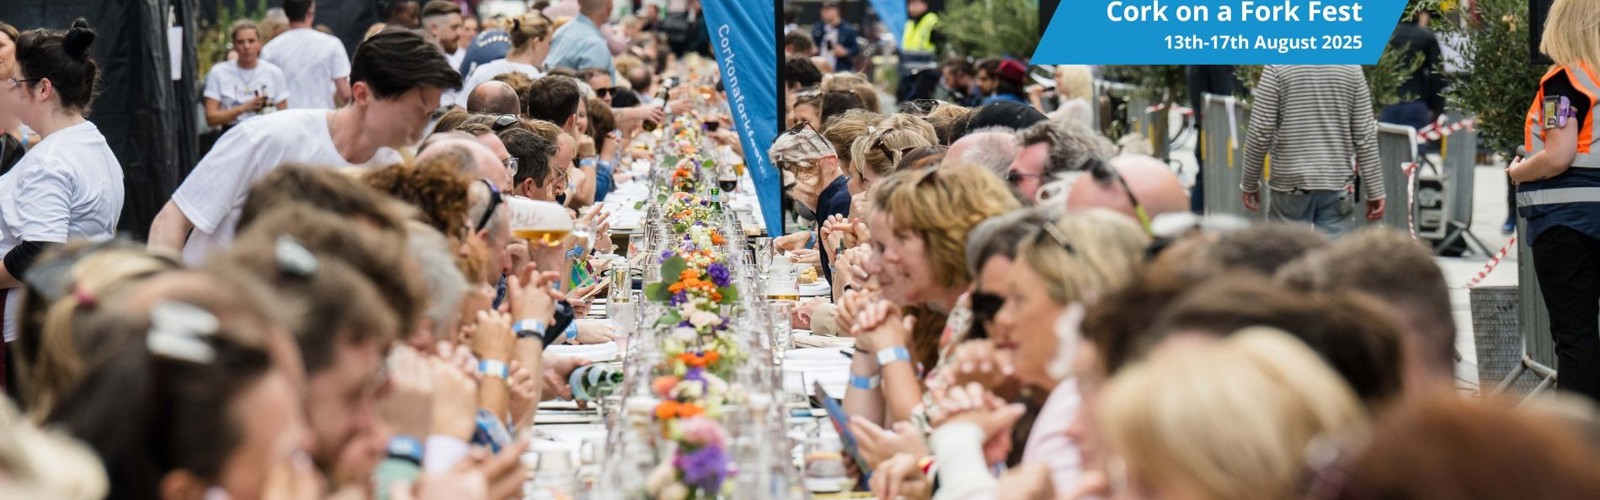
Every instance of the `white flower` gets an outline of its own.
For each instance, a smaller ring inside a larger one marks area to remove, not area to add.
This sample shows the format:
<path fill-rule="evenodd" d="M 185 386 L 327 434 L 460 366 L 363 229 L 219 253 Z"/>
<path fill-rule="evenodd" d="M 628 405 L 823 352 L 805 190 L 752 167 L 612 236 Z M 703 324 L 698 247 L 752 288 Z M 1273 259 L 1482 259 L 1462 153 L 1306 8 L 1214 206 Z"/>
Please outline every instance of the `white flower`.
<path fill-rule="evenodd" d="M 678 383 L 671 392 L 671 396 L 677 399 L 688 399 L 697 400 L 703 397 L 705 392 L 705 386 L 701 381 L 685 380 Z"/>
<path fill-rule="evenodd" d="M 720 378 L 708 372 L 707 371 L 704 375 L 707 392 L 714 394 L 721 394 L 727 392 L 728 388 L 728 384 Z"/>
<path fill-rule="evenodd" d="M 671 338 L 674 340 L 682 342 L 686 344 L 695 341 L 697 333 L 695 329 L 687 327 L 678 327 L 673 330 Z"/>
<path fill-rule="evenodd" d="M 704 311 L 697 311 L 689 316 L 689 321 L 697 328 L 706 328 L 718 324 L 722 321 L 716 314 Z"/>
<path fill-rule="evenodd" d="M 646 490 L 651 493 L 659 496 L 664 494 L 666 489 L 675 483 L 676 477 L 676 471 L 669 461 L 659 465 L 650 472 L 646 481 Z"/>
<path fill-rule="evenodd" d="M 687 487 L 680 483 L 673 483 L 662 490 L 657 496 L 657 500 L 683 500 L 687 499 L 689 492 Z"/>

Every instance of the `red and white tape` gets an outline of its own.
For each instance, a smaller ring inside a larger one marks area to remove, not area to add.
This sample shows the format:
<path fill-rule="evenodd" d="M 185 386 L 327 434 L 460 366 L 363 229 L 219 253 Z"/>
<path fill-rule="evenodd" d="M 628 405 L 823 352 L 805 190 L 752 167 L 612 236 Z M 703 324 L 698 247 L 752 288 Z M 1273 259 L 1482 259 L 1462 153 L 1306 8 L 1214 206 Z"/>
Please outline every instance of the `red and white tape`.
<path fill-rule="evenodd" d="M 1429 125 L 1418 131 L 1416 140 L 1418 144 L 1422 144 L 1443 138 L 1461 130 L 1471 128 L 1475 126 L 1475 119 L 1467 119 L 1448 125 L 1441 124 L 1445 117 L 1441 117 L 1439 121 Z"/>
<path fill-rule="evenodd" d="M 1485 265 L 1476 275 L 1475 277 L 1461 288 L 1470 289 L 1474 288 L 1491 274 L 1497 267 L 1508 253 L 1511 248 L 1516 245 L 1517 238 L 1514 234 L 1508 241 Z"/>
<path fill-rule="evenodd" d="M 1403 165 L 1403 171 L 1406 179 L 1407 193 L 1407 205 L 1406 203 L 1408 231 L 1413 238 L 1417 238 L 1415 219 L 1416 207 L 1416 195 L 1415 197 L 1416 185 L 1415 174 L 1420 165 L 1414 161 Z"/>

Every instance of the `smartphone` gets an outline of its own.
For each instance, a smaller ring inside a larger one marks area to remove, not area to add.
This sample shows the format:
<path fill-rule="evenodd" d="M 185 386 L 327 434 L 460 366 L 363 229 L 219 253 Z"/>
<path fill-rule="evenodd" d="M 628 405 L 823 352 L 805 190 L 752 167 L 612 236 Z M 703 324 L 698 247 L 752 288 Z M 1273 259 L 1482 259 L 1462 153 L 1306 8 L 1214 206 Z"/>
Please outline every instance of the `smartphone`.
<path fill-rule="evenodd" d="M 872 473 L 872 469 L 860 454 L 856 440 L 848 426 L 849 416 L 843 408 L 840 400 L 829 397 L 820 382 L 813 381 L 814 389 L 813 399 L 821 402 L 822 407 L 826 410 L 829 418 L 839 435 L 845 455 L 857 464 L 857 470 L 862 471 L 859 484 L 862 489 L 866 489 Z"/>
<path fill-rule="evenodd" d="M 704 130 L 708 132 L 715 132 L 719 130 L 720 124 L 719 122 L 711 121 L 707 121 L 702 123 Z"/>

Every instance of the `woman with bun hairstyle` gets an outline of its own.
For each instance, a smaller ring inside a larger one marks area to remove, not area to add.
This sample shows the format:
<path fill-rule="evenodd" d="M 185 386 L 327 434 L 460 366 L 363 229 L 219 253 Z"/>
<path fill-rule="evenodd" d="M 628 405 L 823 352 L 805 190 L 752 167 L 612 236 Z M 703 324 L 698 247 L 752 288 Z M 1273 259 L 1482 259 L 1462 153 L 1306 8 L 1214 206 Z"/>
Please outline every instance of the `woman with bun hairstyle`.
<path fill-rule="evenodd" d="M 12 170 L 0 177 L 0 251 L 4 264 L 0 271 L 0 287 L 7 290 L 4 333 L 7 342 L 15 337 L 15 315 L 20 299 L 20 278 L 39 254 L 50 245 L 63 243 L 72 238 L 107 238 L 114 234 L 124 201 L 123 170 L 103 135 L 86 117 L 98 89 L 98 64 L 87 54 L 97 35 L 81 17 L 66 31 L 38 29 L 22 33 L 17 40 L 15 51 L 16 68 L 10 78 L 0 83 L 3 99 L 27 126 L 43 137 Z"/>

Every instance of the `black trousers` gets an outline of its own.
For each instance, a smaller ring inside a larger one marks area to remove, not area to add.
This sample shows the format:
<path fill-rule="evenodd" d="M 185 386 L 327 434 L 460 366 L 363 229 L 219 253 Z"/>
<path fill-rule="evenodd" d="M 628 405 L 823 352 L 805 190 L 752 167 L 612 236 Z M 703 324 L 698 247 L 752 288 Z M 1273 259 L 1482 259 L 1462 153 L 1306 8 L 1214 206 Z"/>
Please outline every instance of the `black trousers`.
<path fill-rule="evenodd" d="M 1531 246 L 1538 281 L 1550 319 L 1550 327 L 1557 357 L 1558 387 L 1600 401 L 1600 242 L 1576 230 L 1564 226 L 1545 231 Z"/>

